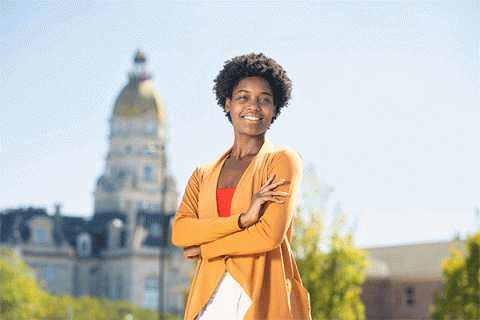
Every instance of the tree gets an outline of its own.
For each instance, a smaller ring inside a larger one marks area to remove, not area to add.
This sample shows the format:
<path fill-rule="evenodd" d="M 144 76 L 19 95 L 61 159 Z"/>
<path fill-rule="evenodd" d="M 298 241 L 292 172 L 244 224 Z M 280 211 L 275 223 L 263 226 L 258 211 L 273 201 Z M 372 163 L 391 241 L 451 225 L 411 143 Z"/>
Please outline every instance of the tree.
<path fill-rule="evenodd" d="M 303 192 L 297 210 L 294 222 L 294 227 L 291 246 L 295 256 L 303 284 L 310 294 L 312 317 L 316 319 L 328 320 L 333 319 L 364 319 L 364 307 L 360 300 L 361 286 L 365 278 L 364 273 L 367 267 L 365 251 L 355 248 L 353 241 L 354 227 L 347 231 L 346 219 L 338 203 L 333 210 L 333 221 L 329 228 L 325 228 L 325 221 L 328 201 L 334 190 L 334 188 L 318 181 L 313 165 L 309 165 L 306 169 L 302 183 Z"/>
<path fill-rule="evenodd" d="M 66 319 L 72 317 L 79 320 L 85 319 L 125 319 L 126 315 L 131 314 L 134 319 L 153 319 L 157 318 L 157 311 L 143 309 L 136 306 L 132 303 L 124 301 L 112 301 L 84 296 L 79 298 L 64 294 L 52 295 L 41 288 L 36 281 L 33 269 L 31 269 L 7 248 L 0 248 L 0 319 Z M 169 320 L 179 319 L 178 317 L 166 313 L 165 318 Z"/>
<path fill-rule="evenodd" d="M 451 250 L 452 255 L 442 265 L 442 270 L 444 282 L 444 287 L 441 293 L 434 294 L 434 306 L 431 311 L 431 317 L 435 320 L 461 320 L 480 319 L 480 231 L 472 236 L 468 236 L 466 240 L 466 258 L 459 249 L 452 245 Z"/>
<path fill-rule="evenodd" d="M 41 300 L 46 293 L 38 286 L 34 276 L 34 272 L 26 265 L 14 254 L 8 248 L 0 248 L 0 319 L 37 319 L 43 316 L 41 305 Z"/>

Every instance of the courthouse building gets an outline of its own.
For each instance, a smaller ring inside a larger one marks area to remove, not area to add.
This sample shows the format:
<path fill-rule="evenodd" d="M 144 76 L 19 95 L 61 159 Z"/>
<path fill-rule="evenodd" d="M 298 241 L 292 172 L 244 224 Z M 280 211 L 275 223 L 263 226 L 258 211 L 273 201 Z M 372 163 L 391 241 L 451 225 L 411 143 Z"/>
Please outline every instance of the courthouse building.
<path fill-rule="evenodd" d="M 160 241 L 167 230 L 163 229 L 163 217 L 175 214 L 178 197 L 175 180 L 169 170 L 165 148 L 167 137 L 166 129 L 167 121 L 162 100 L 153 85 L 147 72 L 145 54 L 140 50 L 135 54 L 133 70 L 128 74 L 128 82 L 119 95 L 113 107 L 110 123 L 109 146 L 104 171 L 98 179 L 94 193 L 94 213 L 89 219 L 64 215 L 59 205 L 51 215 L 43 209 L 30 208 L 6 210 L 0 216 L 0 245 L 12 248 L 36 273 L 37 279 L 45 284 L 45 289 L 54 294 L 63 293 L 77 296 L 88 295 L 116 300 L 127 300 L 145 308 L 157 309 L 159 302 Z M 168 312 L 179 313 L 184 309 L 183 290 L 188 290 L 189 282 L 188 278 L 193 272 L 193 265 L 185 259 L 180 249 L 173 246 L 169 239 L 165 252 L 165 265 L 163 277 L 163 305 Z"/>

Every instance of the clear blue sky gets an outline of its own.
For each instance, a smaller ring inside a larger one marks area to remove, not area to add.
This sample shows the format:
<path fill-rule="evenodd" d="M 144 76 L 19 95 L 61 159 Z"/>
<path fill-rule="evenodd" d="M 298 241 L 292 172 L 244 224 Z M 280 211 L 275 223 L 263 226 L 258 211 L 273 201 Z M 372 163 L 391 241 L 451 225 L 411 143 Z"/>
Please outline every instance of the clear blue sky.
<path fill-rule="evenodd" d="M 464 235 L 474 230 L 474 208 L 480 205 L 479 138 L 480 69 L 479 64 L 479 0 L 461 2 L 453 1 L 248 2 L 78 1 L 2 1 L 0 28 L 1 45 L 0 120 L 1 146 L 0 209 L 29 205 L 45 207 L 52 213 L 54 203 L 61 202 L 66 214 L 89 217 L 92 213 L 95 182 L 103 170 L 107 149 L 108 121 L 116 98 L 125 85 L 136 49 L 141 46 L 147 54 L 147 67 L 153 75 L 153 81 L 165 104 L 168 120 L 169 143 L 167 147 L 172 171 L 178 181 L 178 190 L 181 195 L 189 177 L 197 165 L 217 159 L 233 142 L 232 129 L 215 100 L 212 90 L 214 78 L 226 60 L 240 54 L 261 52 L 279 61 L 293 81 L 293 99 L 266 135 L 272 143 L 297 148 L 306 163 L 313 163 L 320 180 L 335 188 L 330 207 L 339 202 L 349 221 L 358 220 L 356 243 L 363 247 L 451 239 L 458 230 Z"/>

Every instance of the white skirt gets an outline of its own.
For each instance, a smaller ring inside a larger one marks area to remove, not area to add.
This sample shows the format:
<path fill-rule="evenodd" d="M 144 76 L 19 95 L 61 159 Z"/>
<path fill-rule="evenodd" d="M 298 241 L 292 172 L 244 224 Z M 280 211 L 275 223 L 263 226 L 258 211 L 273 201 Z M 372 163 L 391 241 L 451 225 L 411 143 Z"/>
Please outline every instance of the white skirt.
<path fill-rule="evenodd" d="M 251 304 L 251 300 L 250 299 L 238 282 L 237 283 L 226 270 L 217 287 L 208 302 L 200 312 L 197 317 L 197 320 L 223 320 L 227 319 L 236 320 L 242 320 L 244 316 Z"/>

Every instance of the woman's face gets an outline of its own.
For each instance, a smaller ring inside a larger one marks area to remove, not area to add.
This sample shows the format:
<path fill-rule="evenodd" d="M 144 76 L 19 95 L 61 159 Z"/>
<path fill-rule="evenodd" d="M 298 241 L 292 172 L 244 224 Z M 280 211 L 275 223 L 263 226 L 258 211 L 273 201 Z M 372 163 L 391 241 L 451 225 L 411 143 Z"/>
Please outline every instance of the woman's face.
<path fill-rule="evenodd" d="M 253 136 L 264 135 L 271 123 L 272 119 L 275 114 L 274 98 L 272 89 L 266 80 L 261 77 L 248 77 L 241 80 L 234 89 L 232 94 L 232 98 L 226 98 L 225 111 L 230 113 L 235 134 Z"/>

